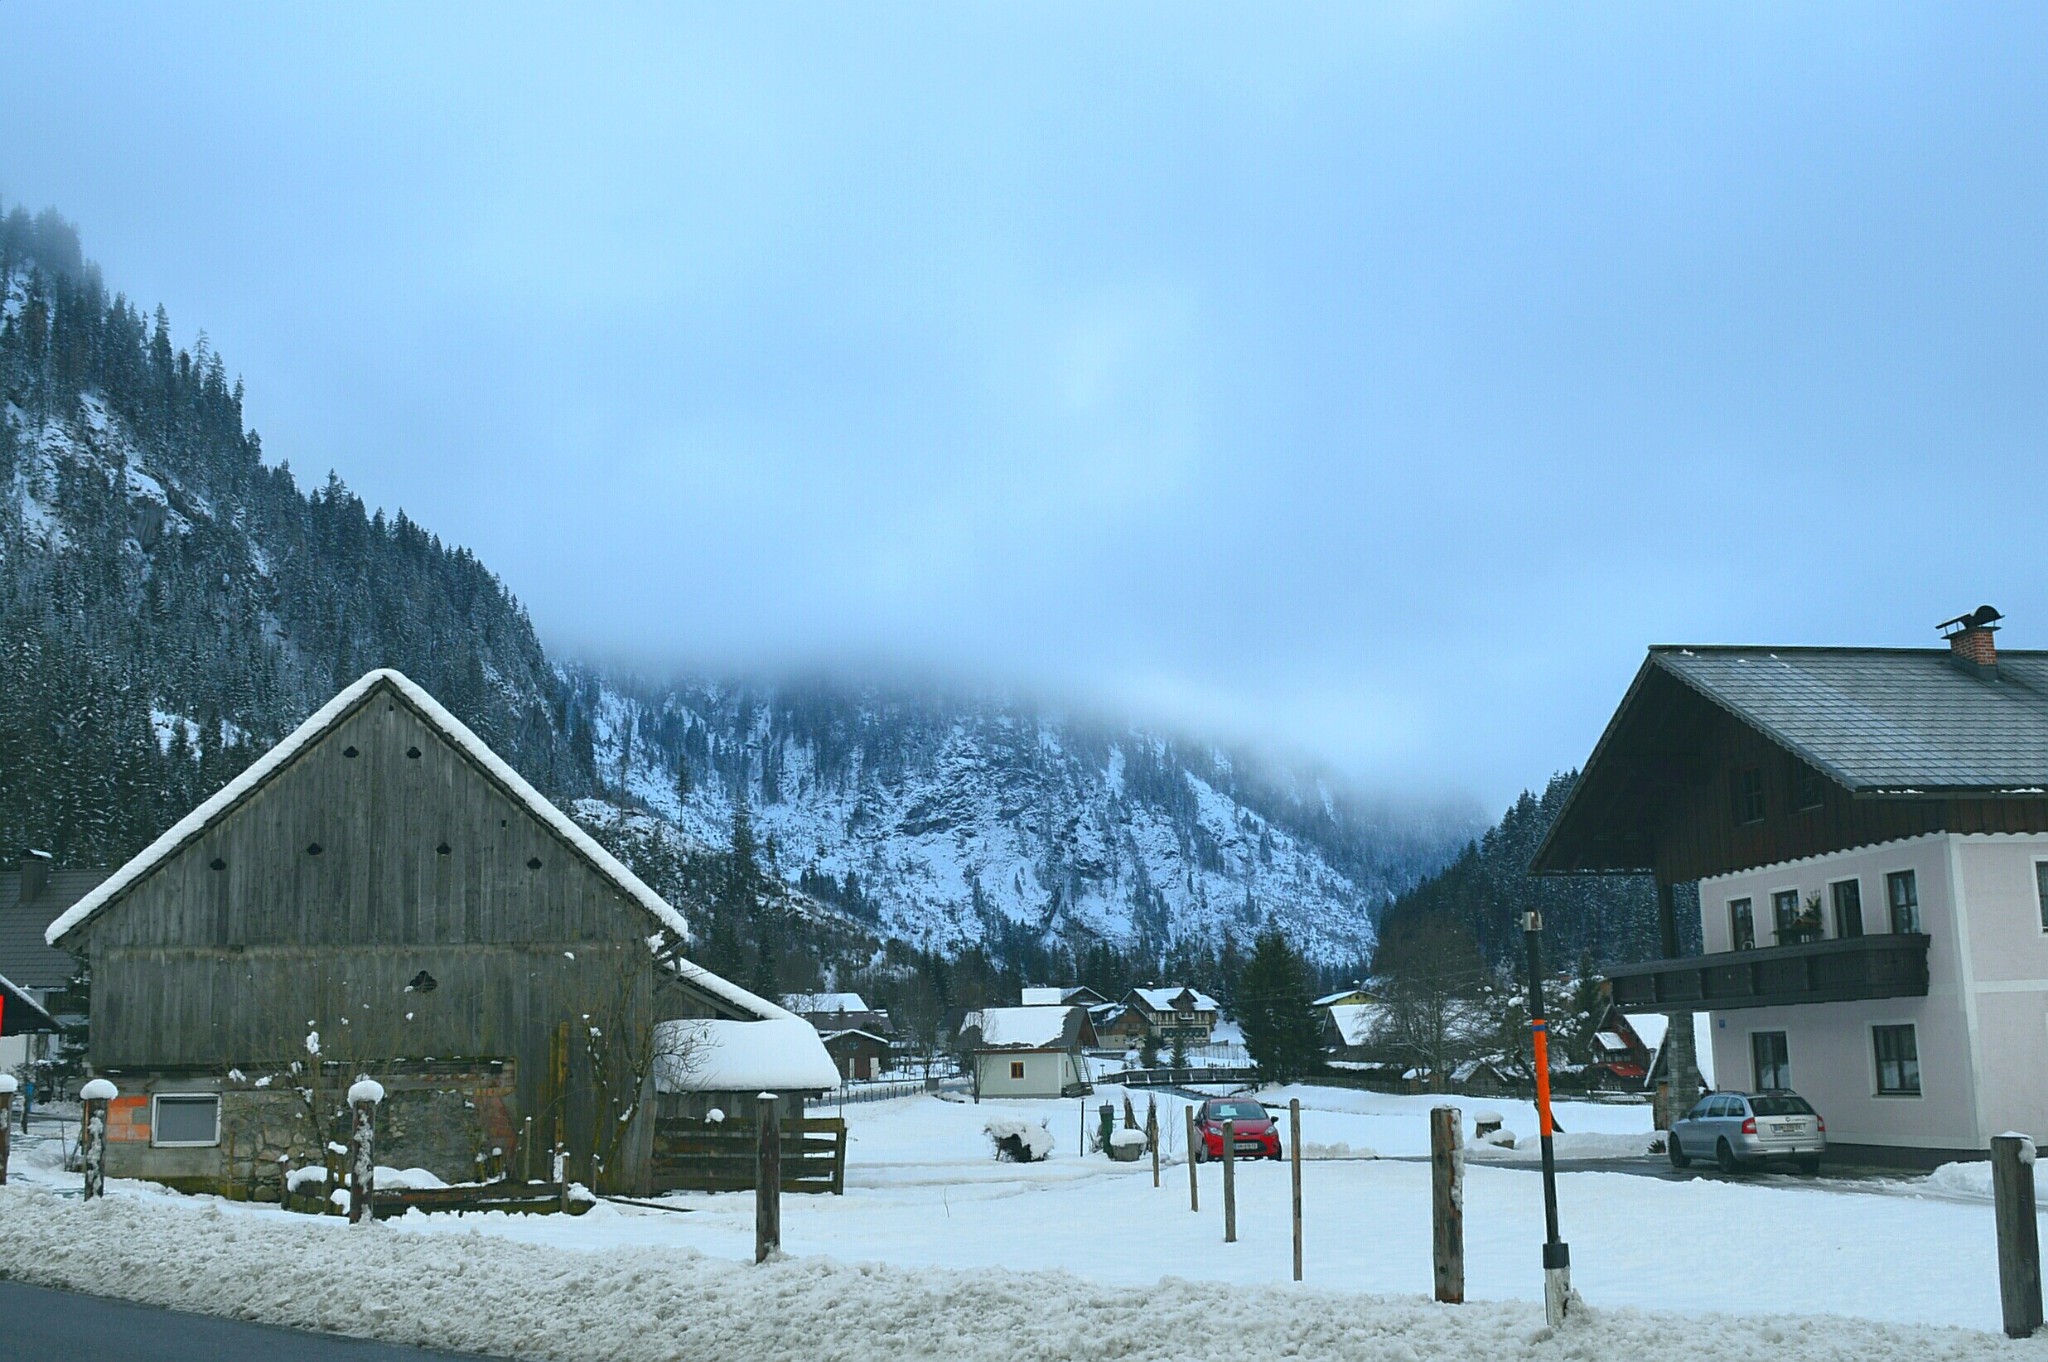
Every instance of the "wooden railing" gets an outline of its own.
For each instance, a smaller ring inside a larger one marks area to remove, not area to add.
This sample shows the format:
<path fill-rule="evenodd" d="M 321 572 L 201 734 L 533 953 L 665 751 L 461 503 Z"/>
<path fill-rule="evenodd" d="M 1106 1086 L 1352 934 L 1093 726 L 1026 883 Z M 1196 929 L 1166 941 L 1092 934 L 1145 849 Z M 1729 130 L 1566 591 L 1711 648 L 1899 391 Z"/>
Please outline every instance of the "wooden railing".
<path fill-rule="evenodd" d="M 1608 969 L 1615 1004 L 1625 1012 L 1710 1011 L 1927 995 L 1929 980 L 1927 959 L 1930 937 L 1915 933 L 1882 933 L 1871 935 L 1648 962 Z"/>
<path fill-rule="evenodd" d="M 730 1120 L 719 1122 L 667 1117 L 656 1122 L 652 1174 L 654 1191 L 749 1191 L 755 1187 L 757 1129 L 752 1123 Z M 846 1125 L 841 1117 L 784 1117 L 781 1126 L 781 1187 L 784 1192 L 843 1194 L 846 1151 Z"/>

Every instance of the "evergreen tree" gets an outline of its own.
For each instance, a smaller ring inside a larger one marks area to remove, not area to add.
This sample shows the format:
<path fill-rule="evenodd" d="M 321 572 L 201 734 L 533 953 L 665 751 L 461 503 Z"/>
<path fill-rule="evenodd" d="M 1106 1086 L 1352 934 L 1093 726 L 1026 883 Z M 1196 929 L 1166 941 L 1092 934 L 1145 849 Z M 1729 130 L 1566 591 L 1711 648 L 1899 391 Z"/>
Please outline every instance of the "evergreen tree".
<path fill-rule="evenodd" d="M 1258 936 L 1239 982 L 1238 1017 L 1252 1061 L 1264 1082 L 1286 1082 L 1311 1074 L 1317 1066 L 1319 1043 L 1318 1024 L 1314 1015 L 1308 973 L 1300 955 L 1277 928 L 1268 928 Z"/>

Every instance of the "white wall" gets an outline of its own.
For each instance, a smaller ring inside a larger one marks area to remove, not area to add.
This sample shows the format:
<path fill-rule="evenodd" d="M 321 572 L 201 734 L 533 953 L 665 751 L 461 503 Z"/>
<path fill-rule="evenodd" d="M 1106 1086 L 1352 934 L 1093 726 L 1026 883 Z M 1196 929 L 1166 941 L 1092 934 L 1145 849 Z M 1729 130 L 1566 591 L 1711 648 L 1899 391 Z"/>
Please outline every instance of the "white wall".
<path fill-rule="evenodd" d="M 1058 1097 L 1066 1084 L 1081 1081 L 1073 1055 L 1062 1051 L 1032 1051 L 1028 1052 L 988 1052 L 977 1056 L 981 1097 Z M 1012 1063 L 1023 1063 L 1024 1073 L 1021 1079 L 1011 1078 Z"/>
<path fill-rule="evenodd" d="M 1759 946 L 1773 945 L 1770 895 L 1786 889 L 1821 897 L 1826 933 L 1835 934 L 1829 884 L 1852 876 L 1861 883 L 1863 930 L 1870 936 L 1890 929 L 1885 876 L 1909 868 L 1917 875 L 1921 928 L 1930 935 L 1928 996 L 1729 1011 L 1712 1013 L 1714 1064 L 1723 1088 L 1751 1088 L 1755 1080 L 1749 1037 L 1756 1031 L 1785 1031 L 1793 1086 L 1823 1114 L 1831 1142 L 1974 1151 L 1984 1146 L 1986 1131 L 1978 1108 L 1983 1049 L 1973 1034 L 1968 983 L 1986 913 L 2003 921 L 2011 905 L 1984 899 L 1966 917 L 1957 913 L 1953 855 L 1958 838 L 1933 834 L 1701 881 L 1701 914 L 1707 952 L 1731 950 L 1730 899 L 1751 898 Z M 1878 1096 L 1871 1026 L 1900 1023 L 1915 1025 L 1922 1086 L 1919 1097 Z M 2035 1022 L 2034 1067 L 2048 1050 L 2048 1019 Z"/>

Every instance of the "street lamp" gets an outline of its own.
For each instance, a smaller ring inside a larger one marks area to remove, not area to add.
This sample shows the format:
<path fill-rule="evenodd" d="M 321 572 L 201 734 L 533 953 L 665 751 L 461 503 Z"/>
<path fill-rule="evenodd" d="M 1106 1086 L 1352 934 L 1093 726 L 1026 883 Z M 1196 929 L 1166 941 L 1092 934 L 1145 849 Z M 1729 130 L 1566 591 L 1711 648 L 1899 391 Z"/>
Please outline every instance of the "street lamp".
<path fill-rule="evenodd" d="M 1529 911 L 1523 918 L 1528 967 L 1528 1007 L 1532 1037 L 1546 1223 L 1546 1238 L 1543 1250 L 1546 1314 L 1549 1324 L 1554 1327 L 1563 1322 L 1570 1294 L 1569 1248 L 1559 1235 L 1551 1104 L 1547 1021 L 1542 989 L 1541 914 Z"/>

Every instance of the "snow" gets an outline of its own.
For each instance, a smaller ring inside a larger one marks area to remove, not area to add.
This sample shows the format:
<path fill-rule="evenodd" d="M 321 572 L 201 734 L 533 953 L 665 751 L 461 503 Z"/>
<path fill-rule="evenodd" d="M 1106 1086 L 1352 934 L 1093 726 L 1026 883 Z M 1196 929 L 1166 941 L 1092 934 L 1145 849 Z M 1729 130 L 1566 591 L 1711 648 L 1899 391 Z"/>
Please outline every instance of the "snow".
<path fill-rule="evenodd" d="M 1336 1004 L 1328 1007 L 1329 1014 L 1344 1044 L 1353 1047 L 1364 1045 L 1369 1041 L 1373 1030 L 1386 1010 L 1383 1004 L 1367 1003 L 1363 1004 Z"/>
<path fill-rule="evenodd" d="M 1110 1135 L 1110 1145 L 1125 1149 L 1132 1146 L 1143 1146 L 1147 1144 L 1147 1137 L 1142 1131 L 1125 1128 L 1118 1128 Z"/>
<path fill-rule="evenodd" d="M 1156 1012 L 1170 1012 L 1176 1010 L 1176 1001 L 1184 991 L 1193 993 L 1193 1010 L 1216 1012 L 1220 1011 L 1220 1005 L 1210 996 L 1197 990 L 1185 989 L 1180 986 L 1139 988 L 1133 990 L 1145 1003 L 1148 1008 Z"/>
<path fill-rule="evenodd" d="M 807 1021 L 789 1015 L 767 1020 L 679 1019 L 656 1024 L 656 1082 L 663 1092 L 776 1090 L 821 1091 L 837 1087 L 841 1076 L 818 1034 Z"/>
<path fill-rule="evenodd" d="M 821 992 L 789 995 L 782 999 L 782 1006 L 788 1011 L 801 1014 L 818 1013 L 866 1012 L 871 1010 L 858 992 Z"/>
<path fill-rule="evenodd" d="M 385 1097 L 385 1090 L 382 1084 L 375 1080 L 365 1077 L 356 1082 L 348 1089 L 347 1100 L 350 1105 L 381 1103 Z"/>
<path fill-rule="evenodd" d="M 325 1186 L 329 1177 L 328 1170 L 323 1166 L 315 1165 L 292 1170 L 286 1177 L 288 1191 L 296 1196 L 309 1188 Z"/>
<path fill-rule="evenodd" d="M 0 1095 L 13 1095 L 18 1089 L 17 1079 L 10 1073 L 0 1072 Z"/>
<path fill-rule="evenodd" d="M 118 1097 L 118 1090 L 112 1082 L 104 1078 L 95 1078 L 84 1084 L 79 1091 L 81 1101 L 111 1101 Z"/>
<path fill-rule="evenodd" d="M 962 1024 L 963 1035 L 969 1029 L 979 1030 L 982 1047 L 1006 1049 L 1041 1049 L 1059 1046 L 1065 1039 L 1070 1015 L 1074 1009 L 1066 1006 L 1022 1006 L 984 1009 L 967 1014 Z"/>
<path fill-rule="evenodd" d="M 1021 989 L 1020 1004 L 1024 1006 L 1058 1006 L 1064 1002 L 1065 989 L 1058 986 L 1027 986 Z"/>
<path fill-rule="evenodd" d="M 989 1139 L 999 1145 L 1006 1139 L 1016 1139 L 1034 1160 L 1045 1160 L 1056 1147 L 1055 1137 L 1043 1122 L 1035 1123 L 1018 1117 L 992 1117 L 985 1123 L 984 1130 Z"/>
<path fill-rule="evenodd" d="M 1628 1018 L 1629 1025 L 1648 1051 L 1654 1054 L 1663 1046 L 1669 1024 L 1669 1016 L 1658 1013 L 1631 1014 Z"/>

